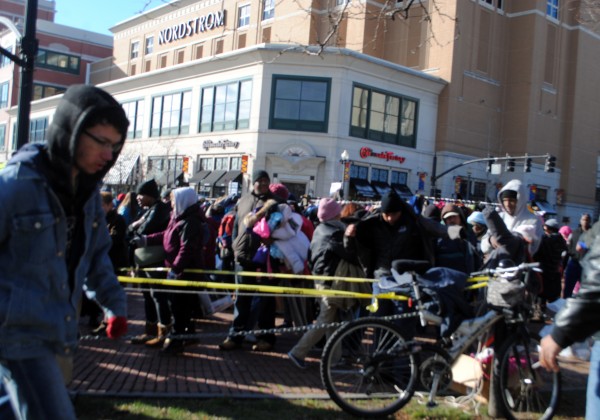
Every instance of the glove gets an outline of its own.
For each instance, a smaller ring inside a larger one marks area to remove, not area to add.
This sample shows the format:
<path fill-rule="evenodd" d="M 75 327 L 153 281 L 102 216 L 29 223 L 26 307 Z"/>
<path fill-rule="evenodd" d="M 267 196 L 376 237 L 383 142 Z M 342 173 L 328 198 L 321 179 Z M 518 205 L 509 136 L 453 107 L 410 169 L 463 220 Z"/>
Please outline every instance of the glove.
<path fill-rule="evenodd" d="M 122 336 L 127 332 L 127 319 L 122 316 L 114 316 L 109 318 L 107 322 L 107 326 L 106 331 L 107 336 L 112 339 L 117 339 Z"/>
<path fill-rule="evenodd" d="M 135 247 L 145 247 L 147 244 L 147 238 L 145 235 L 141 235 L 133 238 L 130 242 L 131 245 Z"/>
<path fill-rule="evenodd" d="M 179 275 L 172 271 L 169 271 L 167 275 L 167 279 L 170 280 L 175 280 L 179 278 Z"/>

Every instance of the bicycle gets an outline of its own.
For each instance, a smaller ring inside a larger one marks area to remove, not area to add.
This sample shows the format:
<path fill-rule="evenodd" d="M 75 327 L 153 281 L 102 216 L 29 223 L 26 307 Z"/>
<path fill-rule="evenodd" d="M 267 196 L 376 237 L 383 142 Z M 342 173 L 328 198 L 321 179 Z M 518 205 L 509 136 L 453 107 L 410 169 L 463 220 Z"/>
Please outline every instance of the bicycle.
<path fill-rule="evenodd" d="M 354 320 L 336 330 L 327 342 L 323 352 L 320 369 L 322 381 L 332 400 L 345 411 L 355 416 L 374 417 L 391 415 L 409 402 L 419 384 L 429 392 L 428 406 L 433 406 L 438 393 L 446 390 L 452 382 L 452 364 L 476 342 L 484 343 L 486 338 L 501 321 L 506 325 L 507 333 L 505 339 L 495 345 L 490 398 L 496 398 L 496 404 L 507 419 L 533 418 L 550 419 L 557 409 L 561 385 L 560 373 L 545 372 L 538 362 L 538 339 L 530 334 L 526 325 L 531 309 L 528 305 L 514 302 L 525 291 L 521 281 L 529 271 L 537 267 L 536 263 L 475 273 L 489 277 L 488 286 L 496 283 L 505 289 L 504 297 L 511 302 L 501 306 L 492 306 L 481 316 L 463 321 L 448 339 L 429 343 L 417 340 L 405 341 L 402 332 L 390 320 L 417 316 L 422 326 L 430 325 L 439 326 L 443 318 L 429 310 L 432 306 L 425 303 L 418 279 L 431 266 L 426 261 L 394 261 L 392 273 L 397 280 L 411 283 L 417 311 L 390 316 L 385 319 L 370 317 Z M 502 297 L 502 292 L 492 294 Z M 488 289 L 488 301 L 492 298 Z"/>

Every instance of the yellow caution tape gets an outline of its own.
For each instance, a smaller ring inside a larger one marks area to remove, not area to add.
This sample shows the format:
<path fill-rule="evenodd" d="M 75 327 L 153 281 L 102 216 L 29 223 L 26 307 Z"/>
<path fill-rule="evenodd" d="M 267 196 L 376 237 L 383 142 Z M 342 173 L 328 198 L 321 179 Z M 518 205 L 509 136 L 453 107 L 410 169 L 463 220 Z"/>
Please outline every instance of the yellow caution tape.
<path fill-rule="evenodd" d="M 374 283 L 378 280 L 371 279 L 348 277 L 342 277 L 319 275 L 310 275 L 287 273 L 275 273 L 259 272 L 237 271 L 215 270 L 197 269 L 185 269 L 184 273 L 212 274 L 219 275 L 232 276 L 236 275 L 250 277 L 266 277 L 284 279 L 302 279 L 309 280 L 332 281 L 344 281 L 354 283 Z M 157 268 L 147 268 L 134 270 L 131 268 L 122 268 L 118 271 L 125 271 L 168 272 L 170 268 L 162 267 Z"/>
<path fill-rule="evenodd" d="M 170 280 L 146 278 L 118 276 L 118 280 L 124 283 L 153 284 L 169 286 L 190 287 L 199 287 L 211 289 L 239 291 L 244 291 L 277 294 L 290 294 L 320 297 L 341 297 L 371 299 L 375 295 L 369 294 L 338 290 L 323 290 L 289 287 L 262 285 L 234 284 L 229 283 L 211 282 L 183 280 Z M 403 301 L 410 299 L 406 296 L 400 295 L 393 293 L 378 294 L 377 296 L 379 298 Z"/>

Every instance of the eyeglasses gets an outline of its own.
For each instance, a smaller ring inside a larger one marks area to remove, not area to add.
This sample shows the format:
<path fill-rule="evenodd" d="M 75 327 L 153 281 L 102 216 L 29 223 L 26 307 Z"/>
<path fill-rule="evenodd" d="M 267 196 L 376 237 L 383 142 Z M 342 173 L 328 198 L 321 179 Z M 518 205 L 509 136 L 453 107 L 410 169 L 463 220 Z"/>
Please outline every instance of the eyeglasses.
<path fill-rule="evenodd" d="M 124 141 L 119 141 L 118 143 L 114 143 L 114 144 L 107 140 L 102 139 L 94 135 L 88 131 L 83 129 L 83 133 L 89 137 L 97 144 L 101 146 L 101 147 L 105 149 L 109 149 L 114 153 L 118 153 L 122 150 L 124 143 Z"/>

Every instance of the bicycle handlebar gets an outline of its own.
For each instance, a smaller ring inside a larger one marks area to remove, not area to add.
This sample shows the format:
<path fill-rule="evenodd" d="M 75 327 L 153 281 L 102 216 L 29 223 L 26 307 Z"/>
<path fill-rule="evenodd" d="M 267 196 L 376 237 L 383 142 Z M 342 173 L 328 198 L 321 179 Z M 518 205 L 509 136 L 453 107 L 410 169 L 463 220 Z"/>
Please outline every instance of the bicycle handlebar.
<path fill-rule="evenodd" d="M 522 271 L 527 271 L 532 270 L 536 268 L 539 268 L 540 264 L 539 262 L 535 262 L 531 263 L 522 263 L 517 266 L 501 268 L 488 269 L 476 272 L 470 273 L 470 277 L 481 276 L 491 276 L 504 273 Z"/>

